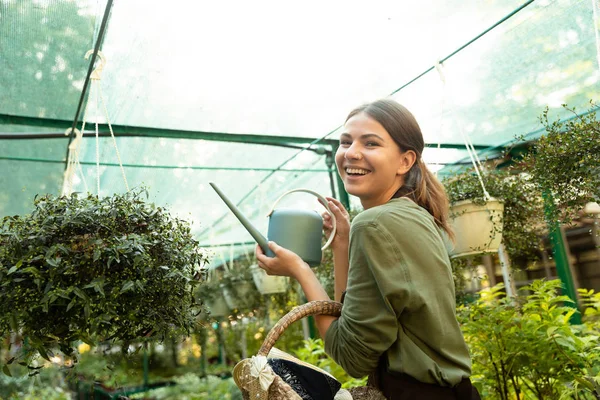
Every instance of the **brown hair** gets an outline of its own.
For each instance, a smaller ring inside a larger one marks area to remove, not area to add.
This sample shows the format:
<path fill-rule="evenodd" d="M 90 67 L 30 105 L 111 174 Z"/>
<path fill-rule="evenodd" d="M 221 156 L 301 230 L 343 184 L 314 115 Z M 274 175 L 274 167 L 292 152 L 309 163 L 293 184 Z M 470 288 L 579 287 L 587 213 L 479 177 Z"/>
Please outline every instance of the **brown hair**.
<path fill-rule="evenodd" d="M 400 104 L 390 99 L 381 99 L 361 106 L 350 112 L 345 121 L 360 113 L 365 113 L 383 126 L 403 152 L 410 150 L 414 151 L 416 155 L 416 161 L 404 177 L 404 183 L 393 197 L 408 197 L 415 201 L 418 205 L 426 209 L 433 217 L 437 225 L 444 230 L 453 238 L 453 233 L 448 221 L 449 203 L 444 187 L 435 176 L 431 173 L 422 160 L 421 156 L 424 148 L 424 139 L 420 128 L 413 114 Z"/>

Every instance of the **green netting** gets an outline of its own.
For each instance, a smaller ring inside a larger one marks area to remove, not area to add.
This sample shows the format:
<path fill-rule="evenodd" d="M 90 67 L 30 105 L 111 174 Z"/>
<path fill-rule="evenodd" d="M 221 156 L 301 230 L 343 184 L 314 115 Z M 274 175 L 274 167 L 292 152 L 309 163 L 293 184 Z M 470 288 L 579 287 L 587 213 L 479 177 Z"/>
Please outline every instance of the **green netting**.
<path fill-rule="evenodd" d="M 496 157 L 517 135 L 540 136 L 539 114 L 549 105 L 552 118 L 570 118 L 560 105 L 564 102 L 583 111 L 600 90 L 600 50 L 597 2 L 577 0 L 418 1 L 330 2 L 291 2 L 255 1 L 236 4 L 175 1 L 160 5 L 134 1 L 114 1 L 101 47 L 107 61 L 100 80 L 110 122 L 116 126 L 118 144 L 129 186 L 147 185 L 152 200 L 169 207 L 179 216 L 191 220 L 199 240 L 224 258 L 241 253 L 253 246 L 239 244 L 252 241 L 207 184 L 213 180 L 263 229 L 267 230 L 265 216 L 274 199 L 288 189 L 304 186 L 327 195 L 340 189 L 325 160 L 347 112 L 358 104 L 391 94 L 415 113 L 429 146 L 423 155 L 430 168 L 445 176 L 469 161 L 464 146 L 463 133 L 479 148 L 480 157 Z M 36 193 L 61 193 L 68 141 L 64 134 L 75 118 L 90 61 L 83 57 L 96 44 L 107 0 L 0 0 L 0 216 L 27 212 Z M 101 196 L 126 189 L 110 137 L 99 138 Z M 84 137 L 80 156 L 83 175 L 77 173 L 74 190 L 96 192 L 96 139 Z M 108 134 L 107 119 L 101 104 L 95 108 L 96 92 L 89 87 L 82 106 L 90 102 L 85 133 L 92 134 L 97 120 L 104 135 Z M 315 207 L 317 201 L 296 194 L 287 205 Z M 445 85 L 434 66 L 442 60 Z M 321 152 L 300 149 L 312 142 Z M 85 114 L 81 109 L 78 128 Z M 266 141 L 280 146 L 257 144 Z"/>

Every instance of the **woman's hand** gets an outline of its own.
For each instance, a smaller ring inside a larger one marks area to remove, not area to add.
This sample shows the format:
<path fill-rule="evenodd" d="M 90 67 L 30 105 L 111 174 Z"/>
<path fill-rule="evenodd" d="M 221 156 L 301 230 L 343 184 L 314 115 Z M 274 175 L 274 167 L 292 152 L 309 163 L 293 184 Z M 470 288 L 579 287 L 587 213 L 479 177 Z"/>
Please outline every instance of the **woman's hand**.
<path fill-rule="evenodd" d="M 269 241 L 268 244 L 275 257 L 269 257 L 265 255 L 260 246 L 256 245 L 256 254 L 259 267 L 266 271 L 267 275 L 286 276 L 291 277 L 298 280 L 298 277 L 306 268 L 311 269 L 298 255 L 293 252 L 278 245 L 274 241 Z"/>
<path fill-rule="evenodd" d="M 335 253 L 338 250 L 347 251 L 349 243 L 350 221 L 349 214 L 341 202 L 334 198 L 330 197 L 326 197 L 329 206 L 336 219 L 336 231 L 335 236 L 330 246 Z M 326 237 L 329 238 L 332 230 L 332 222 L 330 214 L 326 211 L 322 213 L 323 221 L 323 229 Z"/>

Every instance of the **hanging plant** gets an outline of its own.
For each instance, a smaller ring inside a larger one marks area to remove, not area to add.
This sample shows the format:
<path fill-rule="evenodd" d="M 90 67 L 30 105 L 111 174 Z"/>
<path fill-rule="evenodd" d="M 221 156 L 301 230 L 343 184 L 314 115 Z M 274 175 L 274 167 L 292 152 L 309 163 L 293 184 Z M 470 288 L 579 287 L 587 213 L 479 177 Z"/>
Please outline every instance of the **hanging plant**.
<path fill-rule="evenodd" d="M 492 197 L 503 200 L 504 210 L 502 221 L 502 239 L 508 254 L 512 260 L 520 260 L 524 265 L 528 262 L 539 260 L 540 241 L 538 236 L 544 232 L 543 206 L 540 192 L 527 175 L 515 173 L 509 169 L 503 170 L 485 171 L 482 175 L 482 179 L 487 190 Z M 450 202 L 454 203 L 469 199 L 478 205 L 484 205 L 485 201 L 480 182 L 472 169 L 443 181 Z"/>
<path fill-rule="evenodd" d="M 265 297 L 259 292 L 254 284 L 251 268 L 250 268 L 254 261 L 250 258 L 245 257 L 233 261 L 227 266 L 223 266 L 220 281 L 220 286 L 223 291 L 227 305 L 235 312 L 233 314 L 249 312 L 265 306 Z"/>
<path fill-rule="evenodd" d="M 195 293 L 197 300 L 204 307 L 199 317 L 205 321 L 215 318 L 224 317 L 230 314 L 229 308 L 225 301 L 224 295 L 219 282 L 214 273 L 212 273 L 207 269 L 203 269 L 202 272 L 206 280 L 203 284 L 197 286 Z"/>
<path fill-rule="evenodd" d="M 600 197 L 600 123 L 597 119 L 596 114 L 597 105 L 590 101 L 591 109 L 587 115 L 579 115 L 574 108 L 563 105 L 565 109 L 573 113 L 574 118 L 569 121 L 563 122 L 557 121 L 549 122 L 549 108 L 545 110 L 539 119 L 546 129 L 546 134 L 533 144 L 533 149 L 523 158 L 522 167 L 529 170 L 534 180 L 545 193 L 551 196 L 554 205 L 553 209 L 549 209 L 550 217 L 554 220 L 569 224 L 578 214 L 588 202 L 597 201 Z"/>
<path fill-rule="evenodd" d="M 28 340 L 28 350 L 34 350 L 47 359 L 57 349 L 68 355 L 73 353 L 73 342 L 79 340 L 89 343 L 99 340 L 121 340 L 126 341 L 155 338 L 190 330 L 194 327 L 198 306 L 194 300 L 192 289 L 200 280 L 198 272 L 207 259 L 192 236 L 189 224 L 171 216 L 165 209 L 146 202 L 148 194 L 141 188 L 122 195 L 118 194 L 100 199 L 93 195 L 60 197 L 46 196 L 35 199 L 31 215 L 4 217 L 0 229 L 0 338 L 10 332 L 21 332 Z"/>

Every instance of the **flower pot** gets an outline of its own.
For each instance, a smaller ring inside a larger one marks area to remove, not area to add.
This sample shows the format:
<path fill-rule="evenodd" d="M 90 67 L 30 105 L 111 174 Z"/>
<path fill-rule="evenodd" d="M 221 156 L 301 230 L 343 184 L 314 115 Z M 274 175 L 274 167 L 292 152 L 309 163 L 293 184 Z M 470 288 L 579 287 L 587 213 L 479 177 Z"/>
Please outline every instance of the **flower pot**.
<path fill-rule="evenodd" d="M 447 249 L 452 258 L 470 255 L 486 253 L 493 253 L 498 251 L 502 239 L 503 217 L 504 205 L 502 201 L 495 199 L 490 199 L 483 205 L 476 205 L 470 200 L 460 201 L 453 204 L 450 208 L 450 222 L 455 234 L 455 244 L 447 243 Z"/>
<path fill-rule="evenodd" d="M 215 317 L 221 317 L 230 315 L 230 310 L 223 294 L 221 293 L 216 296 L 214 300 L 208 301 L 206 305 L 210 312 L 210 316 Z"/>
<path fill-rule="evenodd" d="M 286 292 L 288 288 L 289 278 L 280 276 L 270 276 L 262 269 L 257 265 L 253 265 L 249 268 L 251 269 L 254 283 L 261 294 L 267 294 L 282 293 Z"/>
<path fill-rule="evenodd" d="M 224 297 L 226 302 L 230 309 L 239 309 L 246 308 L 252 300 L 250 294 L 253 289 L 252 282 L 248 281 L 238 281 L 231 285 L 227 285 L 221 284 L 220 286 L 223 292 Z"/>

